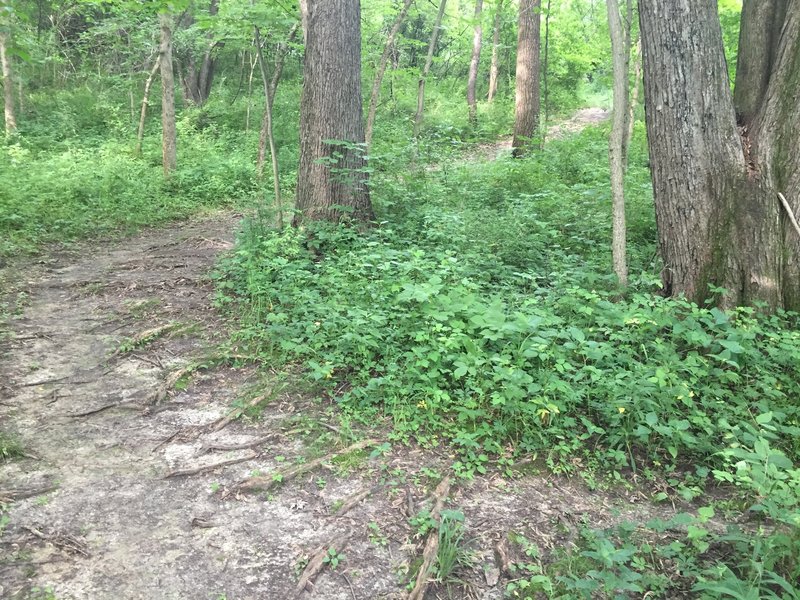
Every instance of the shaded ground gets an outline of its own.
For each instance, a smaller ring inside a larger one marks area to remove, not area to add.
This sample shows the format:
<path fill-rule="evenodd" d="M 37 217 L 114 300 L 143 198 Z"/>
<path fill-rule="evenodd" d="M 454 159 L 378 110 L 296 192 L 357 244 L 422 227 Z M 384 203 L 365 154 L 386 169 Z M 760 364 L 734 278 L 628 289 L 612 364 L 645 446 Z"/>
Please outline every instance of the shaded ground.
<path fill-rule="evenodd" d="M 430 505 L 430 494 L 453 459 L 440 453 L 399 446 L 376 454 L 369 449 L 331 457 L 307 473 L 279 483 L 272 474 L 346 448 L 361 435 L 345 429 L 332 418 L 336 410 L 274 374 L 265 379 L 252 368 L 235 368 L 231 360 L 217 361 L 219 343 L 226 338 L 225 324 L 211 307 L 213 288 L 208 273 L 219 254 L 230 248 L 239 218 L 228 213 L 145 233 L 124 241 L 94 244 L 6 270 L 0 280 L 28 297 L 23 310 L 9 321 L 10 335 L 0 342 L 0 430 L 16 434 L 28 456 L 0 464 L 0 500 L 8 517 L 0 528 L 0 598 L 117 599 L 281 599 L 294 597 L 296 583 L 308 560 L 344 533 L 335 553 L 344 555 L 335 569 L 327 564 L 302 597 L 326 599 L 405 598 L 425 541 L 411 519 Z M 454 484 L 446 507 L 465 513 L 465 549 L 472 565 L 458 570 L 456 585 L 429 587 L 427 598 L 500 598 L 510 576 L 494 548 L 513 531 L 538 545 L 543 552 L 570 544 L 583 521 L 597 527 L 623 519 L 643 519 L 661 512 L 644 501 L 645 493 L 594 493 L 579 482 L 537 475 L 508 479 L 494 475 Z M 263 398 L 261 418 L 241 418 L 223 427 L 220 419 L 254 398 Z M 247 492 L 237 484 L 261 474 L 270 492 Z M 363 494 L 365 498 L 342 516 L 338 508 Z M 522 548 L 510 545 L 511 558 L 522 558 Z M 193 474 L 175 473 L 185 469 L 202 470 Z"/>

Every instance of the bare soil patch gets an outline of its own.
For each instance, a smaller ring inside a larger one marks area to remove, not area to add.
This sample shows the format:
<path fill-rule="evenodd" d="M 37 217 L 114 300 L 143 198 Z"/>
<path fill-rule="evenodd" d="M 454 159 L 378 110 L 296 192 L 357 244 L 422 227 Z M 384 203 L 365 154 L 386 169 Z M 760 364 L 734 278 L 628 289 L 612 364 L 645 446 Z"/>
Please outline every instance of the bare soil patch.
<path fill-rule="evenodd" d="M 0 464 L 0 499 L 8 521 L 0 530 L 0 598 L 41 598 L 47 589 L 58 599 L 281 599 L 297 597 L 346 600 L 408 597 L 427 541 L 409 521 L 422 509 L 432 509 L 432 494 L 453 460 L 444 453 L 397 446 L 384 453 L 349 448 L 358 439 L 328 422 L 335 407 L 249 368 L 211 360 L 227 334 L 225 322 L 211 307 L 214 291 L 208 274 L 219 254 L 231 248 L 239 217 L 218 213 L 212 217 L 146 232 L 123 241 L 90 244 L 34 262 L 9 266 L 3 278 L 28 295 L 24 309 L 8 323 L 11 334 L 0 342 L 0 429 L 19 437 L 27 456 Z M 493 474 L 469 482 L 453 481 L 444 507 L 463 511 L 471 566 L 459 570 L 457 585 L 428 584 L 425 598 L 501 598 L 510 575 L 503 562 L 521 559 L 520 548 L 510 547 L 506 556 L 496 550 L 515 531 L 546 550 L 570 544 L 580 522 L 599 526 L 627 518 L 641 518 L 662 512 L 646 503 L 644 493 L 596 493 L 577 481 L 539 475 L 508 479 Z M 249 403 L 262 409 L 260 419 L 232 418 Z M 337 565 L 323 558 L 333 542 Z M 308 586 L 296 589 L 305 570 Z"/>

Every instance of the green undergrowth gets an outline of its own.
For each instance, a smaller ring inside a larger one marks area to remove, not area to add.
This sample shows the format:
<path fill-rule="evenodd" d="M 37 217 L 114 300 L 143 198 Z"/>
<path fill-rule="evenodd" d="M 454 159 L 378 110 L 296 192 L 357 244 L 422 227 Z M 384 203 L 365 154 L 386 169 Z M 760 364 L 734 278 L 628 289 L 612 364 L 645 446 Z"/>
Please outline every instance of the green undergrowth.
<path fill-rule="evenodd" d="M 438 168 L 398 169 L 400 157 L 376 156 L 373 193 L 381 222 L 368 231 L 325 225 L 275 231 L 254 220 L 244 231 L 235 250 L 218 272 L 218 303 L 238 312 L 242 323 L 232 342 L 240 352 L 303 366 L 320 391 L 335 399 L 348 420 L 389 423 L 394 440 L 455 449 L 455 473 L 468 478 L 527 453 L 539 455 L 554 472 L 579 472 L 590 481 L 600 473 L 624 479 L 632 472 L 658 483 L 654 500 L 707 502 L 701 511 L 665 525 L 634 524 L 640 536 L 587 529 L 578 547 L 531 564 L 510 597 L 627 597 L 625 593 L 678 593 L 711 598 L 797 598 L 800 513 L 800 470 L 794 468 L 800 454 L 800 336 L 798 315 L 780 312 L 766 317 L 747 307 L 728 312 L 659 295 L 652 202 L 641 134 L 635 139 L 627 182 L 631 287 L 623 293 L 610 275 L 610 204 L 603 128 L 550 144 L 545 152 L 525 160 L 459 164 L 450 148 L 427 148 Z M 707 523 L 715 508 L 750 516 L 742 528 Z M 711 486 L 724 486 L 719 503 L 706 494 Z"/>

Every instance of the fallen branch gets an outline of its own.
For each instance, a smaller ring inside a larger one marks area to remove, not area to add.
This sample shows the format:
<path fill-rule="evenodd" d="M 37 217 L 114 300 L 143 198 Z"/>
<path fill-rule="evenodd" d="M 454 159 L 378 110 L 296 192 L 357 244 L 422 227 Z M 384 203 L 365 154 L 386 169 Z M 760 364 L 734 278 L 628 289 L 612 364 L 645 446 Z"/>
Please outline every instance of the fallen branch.
<path fill-rule="evenodd" d="M 778 196 L 781 202 L 789 217 L 791 222 L 794 227 L 799 237 L 800 235 L 800 226 L 794 213 L 792 209 L 787 200 L 783 194 L 779 192 Z"/>
<path fill-rule="evenodd" d="M 377 440 L 371 439 L 367 439 L 356 443 L 339 452 L 332 453 L 303 464 L 293 466 L 286 469 L 275 472 L 272 476 L 264 476 L 254 477 L 239 483 L 236 487 L 237 490 L 246 491 L 268 491 L 280 483 L 286 482 L 313 470 L 321 465 L 334 459 L 339 456 L 377 444 Z"/>
<path fill-rule="evenodd" d="M 195 475 L 215 470 L 222 467 L 240 463 L 255 459 L 259 456 L 258 452 L 252 451 L 245 456 L 202 466 L 175 470 L 164 476 L 164 479 Z"/>
<path fill-rule="evenodd" d="M 415 585 L 408 597 L 408 600 L 422 600 L 429 581 L 429 577 L 431 569 L 437 557 L 439 544 L 439 531 L 438 527 L 428 534 L 428 538 L 423 553 L 423 561 L 418 572 Z M 433 493 L 434 505 L 430 513 L 430 518 L 435 521 L 439 522 L 441 512 L 450 489 L 450 479 L 447 475 L 439 484 Z"/>
<path fill-rule="evenodd" d="M 188 366 L 177 370 L 171 373 L 150 396 L 148 396 L 144 403 L 147 407 L 154 406 L 159 404 L 166 399 L 169 393 L 175 386 L 180 379 L 192 373 L 200 367 L 196 366 Z"/>
<path fill-rule="evenodd" d="M 210 432 L 214 433 L 218 432 L 234 421 L 241 417 L 247 409 L 254 408 L 271 397 L 271 394 L 266 394 L 255 397 L 251 400 L 242 408 L 237 408 L 215 422 L 207 426 L 206 429 Z"/>
<path fill-rule="evenodd" d="M 337 553 L 345 547 L 349 540 L 351 534 L 348 531 L 335 537 L 327 544 L 317 549 L 314 555 L 309 561 L 301 576 L 295 589 L 295 598 L 301 597 L 308 585 L 313 584 L 314 579 L 324 567 L 326 558 L 330 548 L 335 549 Z"/>

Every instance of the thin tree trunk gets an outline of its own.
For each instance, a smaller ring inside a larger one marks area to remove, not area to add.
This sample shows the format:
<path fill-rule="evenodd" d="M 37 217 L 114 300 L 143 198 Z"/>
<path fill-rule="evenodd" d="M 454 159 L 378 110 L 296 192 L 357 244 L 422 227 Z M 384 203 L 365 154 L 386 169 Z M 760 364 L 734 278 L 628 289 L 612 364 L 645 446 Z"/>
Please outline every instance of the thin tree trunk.
<path fill-rule="evenodd" d="M 639 94 L 642 76 L 641 40 L 638 40 L 632 58 L 634 63 L 633 76 L 633 85 L 631 92 L 628 110 L 627 127 L 625 137 L 623 161 L 624 167 L 627 170 L 631 142 L 633 137 L 635 122 L 635 113 L 639 98 Z"/>
<path fill-rule="evenodd" d="M 387 38 L 383 52 L 378 64 L 373 83 L 366 125 L 365 137 L 367 148 L 370 148 L 382 82 L 396 37 L 409 10 L 413 0 L 405 0 L 402 8 L 396 18 Z"/>
<path fill-rule="evenodd" d="M 255 69 L 258 63 L 257 55 L 253 55 L 250 64 L 250 69 L 248 78 L 247 97 L 246 115 L 245 132 L 249 134 L 252 106 L 252 85 Z"/>
<path fill-rule="evenodd" d="M 477 124 L 477 96 L 476 91 L 482 42 L 482 28 L 481 21 L 483 0 L 476 0 L 475 7 L 475 17 L 476 21 L 474 29 L 472 54 L 468 77 L 467 92 L 467 102 L 469 110 L 469 122 L 474 128 Z"/>
<path fill-rule="evenodd" d="M 172 40 L 171 17 L 166 14 L 160 14 L 159 18 L 161 30 L 161 37 L 159 53 L 159 60 L 162 88 L 162 160 L 164 175 L 168 177 L 177 167 L 177 137 L 175 115 L 174 78 L 172 56 Z"/>
<path fill-rule="evenodd" d="M 272 166 L 274 186 L 275 204 L 278 217 L 278 225 L 279 229 L 283 229 L 283 213 L 280 186 L 278 157 L 273 133 L 272 122 L 272 93 L 266 65 L 261 47 L 260 33 L 258 27 L 255 27 L 255 47 L 262 77 L 265 96 L 265 108 L 266 134 L 269 144 Z M 263 162 L 258 174 L 259 180 L 263 179 Z"/>
<path fill-rule="evenodd" d="M 263 177 L 263 166 L 265 161 L 267 145 L 271 127 L 270 121 L 272 118 L 272 108 L 285 61 L 286 54 L 288 53 L 289 46 L 294 40 L 300 26 L 298 22 L 291 28 L 286 42 L 279 45 L 275 58 L 275 69 L 269 87 L 269 111 L 265 111 L 262 120 L 259 141 L 259 148 L 257 160 L 257 173 L 259 178 Z"/>
<path fill-rule="evenodd" d="M 196 66 L 196 61 L 191 49 L 185 58 L 186 72 L 181 74 L 181 80 L 183 84 L 186 100 L 197 106 L 202 106 L 208 99 L 213 81 L 216 63 L 213 50 L 224 45 L 224 42 L 214 41 L 213 34 L 207 34 L 208 44 L 200 62 L 199 70 Z M 219 6 L 219 0 L 210 0 L 208 11 L 208 15 L 212 17 L 218 14 Z M 183 20 L 184 27 L 190 27 L 194 22 L 194 18 L 187 12 L 187 18 Z"/>
<path fill-rule="evenodd" d="M 614 271 L 621 286 L 626 287 L 628 283 L 628 273 L 626 253 L 626 230 L 624 184 L 624 164 L 626 124 L 628 113 L 628 83 L 629 73 L 628 48 L 619 9 L 618 0 L 606 0 L 612 50 L 613 72 L 613 120 L 609 143 L 609 160 L 611 184 L 613 225 L 612 238 L 612 255 Z"/>
<path fill-rule="evenodd" d="M 418 83 L 418 90 L 417 109 L 414 122 L 413 137 L 418 138 L 422 122 L 424 111 L 424 101 L 426 80 L 431 67 L 445 9 L 447 0 L 440 0 L 440 4 L 429 45 L 425 64 Z"/>
<path fill-rule="evenodd" d="M 350 221 L 365 224 L 373 220 L 374 216 L 370 202 L 366 169 L 361 81 L 361 28 L 359 0 L 305 0 L 306 39 L 304 63 L 304 78 L 300 112 L 300 157 L 298 171 L 297 196 L 294 224 L 298 225 L 306 220 Z"/>
<path fill-rule="evenodd" d="M 488 94 L 487 100 L 490 104 L 497 93 L 499 69 L 499 56 L 500 38 L 502 27 L 503 0 L 497 0 L 493 32 L 493 41 Z"/>
<path fill-rule="evenodd" d="M 516 69 L 516 91 L 514 135 L 512 144 L 514 157 L 521 157 L 526 153 L 537 133 L 539 127 L 540 103 L 540 0 L 520 0 L 518 38 L 518 47 Z"/>
<path fill-rule="evenodd" d="M 4 94 L 4 103 L 5 131 L 6 135 L 10 135 L 17 131 L 17 126 L 14 105 L 13 75 L 10 57 L 8 55 L 7 49 L 8 39 L 6 33 L 0 32 L 0 62 L 2 71 Z"/>
<path fill-rule="evenodd" d="M 160 57 L 156 57 L 153 66 L 145 83 L 144 91 L 141 106 L 139 122 L 137 134 L 137 141 L 135 149 L 135 155 L 140 156 L 142 151 L 142 147 L 147 109 L 149 105 L 149 99 L 152 83 L 159 68 Z"/>
<path fill-rule="evenodd" d="M 550 32 L 550 19 L 551 1 L 547 0 L 545 19 L 545 33 L 544 54 L 542 71 L 543 89 L 543 116 L 542 121 L 544 126 L 541 131 L 541 136 L 540 149 L 543 150 L 546 142 L 547 126 L 549 122 L 549 113 L 550 109 L 549 98 L 549 54 Z"/>

